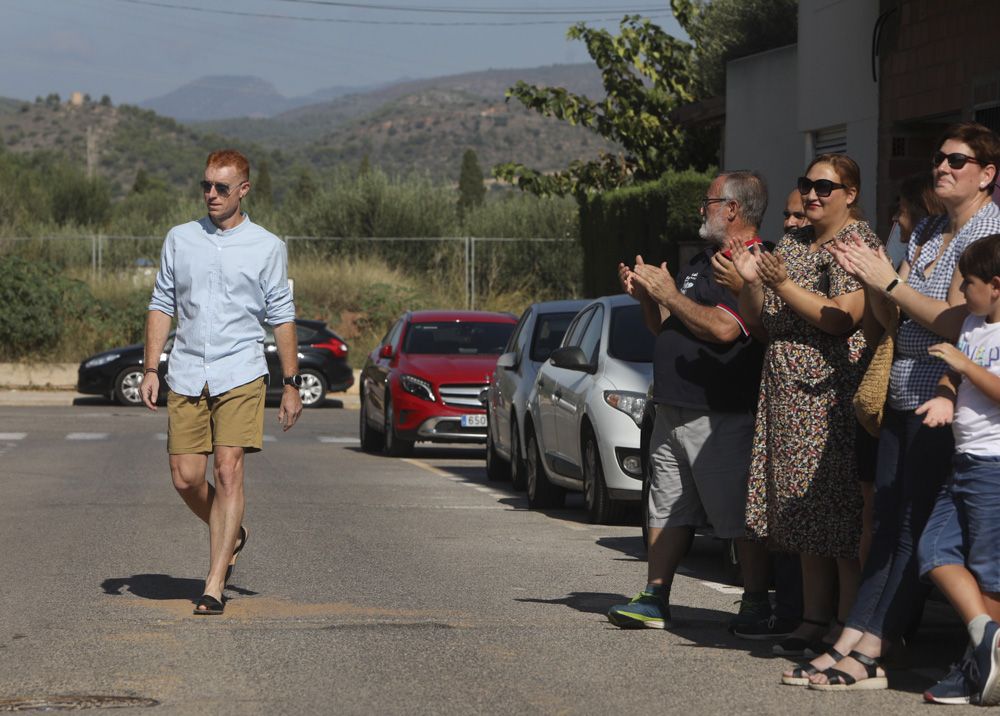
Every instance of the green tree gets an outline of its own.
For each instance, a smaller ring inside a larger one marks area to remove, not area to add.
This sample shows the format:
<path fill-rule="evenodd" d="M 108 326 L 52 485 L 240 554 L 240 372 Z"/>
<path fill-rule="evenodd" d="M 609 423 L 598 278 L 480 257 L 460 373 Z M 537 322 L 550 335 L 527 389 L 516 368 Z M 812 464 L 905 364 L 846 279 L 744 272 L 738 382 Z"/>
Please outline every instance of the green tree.
<path fill-rule="evenodd" d="M 536 87 L 518 81 L 505 95 L 540 113 L 584 127 L 619 145 L 623 151 L 618 155 L 603 153 L 598 159 L 574 161 L 565 169 L 548 175 L 513 161 L 495 166 L 493 174 L 537 195 L 573 194 L 580 198 L 587 194 L 658 178 L 668 170 L 690 167 L 703 171 L 715 162 L 719 144 L 718 130 L 682 128 L 675 118 L 678 107 L 723 92 L 726 60 L 794 42 L 797 25 L 797 0 L 671 0 L 671 10 L 692 42 L 678 40 L 641 16 L 627 16 L 621 21 L 619 35 L 577 24 L 569 29 L 567 37 L 584 41 L 592 59 L 601 71 L 606 97 L 599 101 L 558 88 Z"/>
<path fill-rule="evenodd" d="M 358 177 L 363 177 L 367 175 L 371 170 L 370 158 L 368 152 L 365 152 L 362 157 L 361 161 L 359 165 L 358 173 Z"/>
<path fill-rule="evenodd" d="M 464 215 L 467 210 L 482 204 L 485 197 L 486 189 L 483 179 L 483 173 L 480 167 L 477 156 L 474 150 L 468 149 L 463 153 L 458 188 L 459 193 L 458 208 L 460 215 Z"/>
<path fill-rule="evenodd" d="M 136 194 L 141 194 L 149 191 L 152 187 L 152 183 L 145 168 L 139 168 L 131 191 Z"/>
<path fill-rule="evenodd" d="M 273 194 L 272 183 L 267 160 L 262 160 L 258 168 L 256 181 L 252 184 L 253 188 L 253 199 L 259 206 L 270 207 L 273 203 Z"/>
<path fill-rule="evenodd" d="M 111 97 L 107 94 L 103 94 L 99 102 L 101 106 L 110 107 L 112 104 Z"/>

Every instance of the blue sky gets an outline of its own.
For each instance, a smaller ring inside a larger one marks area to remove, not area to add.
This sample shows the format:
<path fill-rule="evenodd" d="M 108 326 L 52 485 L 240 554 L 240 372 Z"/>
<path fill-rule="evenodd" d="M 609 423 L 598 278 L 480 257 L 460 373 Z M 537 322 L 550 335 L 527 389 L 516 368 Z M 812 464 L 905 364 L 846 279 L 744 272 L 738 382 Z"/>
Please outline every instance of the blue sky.
<path fill-rule="evenodd" d="M 404 78 L 428 77 L 492 68 L 507 68 L 590 61 L 582 43 L 565 39 L 566 28 L 582 18 L 592 25 L 615 28 L 618 22 L 602 22 L 599 18 L 620 18 L 626 11 L 641 9 L 668 31 L 683 36 L 670 12 L 667 0 L 431 0 L 356 0 L 357 7 L 332 6 L 321 0 L 229 0 L 225 3 L 206 3 L 200 0 L 0 0 L 0 95 L 29 100 L 55 91 L 65 97 L 75 89 L 97 97 L 108 93 L 116 103 L 134 103 L 163 94 L 204 75 L 255 75 L 271 82 L 285 95 L 292 96 L 335 85 L 367 85 Z M 545 20 L 554 24 L 503 26 L 438 26 L 370 24 L 359 22 L 536 22 Z M 306 17 L 311 21 L 241 16 L 228 11 Z M 454 9 L 505 11 L 504 15 L 457 14 Z M 557 16 L 532 14 L 540 10 L 569 10 L 574 14 Z M 377 4 L 397 7 L 393 10 L 380 11 L 370 8 Z M 594 13 L 585 17 L 576 14 L 584 9 Z M 332 19 L 348 20 L 352 23 L 328 22 Z"/>

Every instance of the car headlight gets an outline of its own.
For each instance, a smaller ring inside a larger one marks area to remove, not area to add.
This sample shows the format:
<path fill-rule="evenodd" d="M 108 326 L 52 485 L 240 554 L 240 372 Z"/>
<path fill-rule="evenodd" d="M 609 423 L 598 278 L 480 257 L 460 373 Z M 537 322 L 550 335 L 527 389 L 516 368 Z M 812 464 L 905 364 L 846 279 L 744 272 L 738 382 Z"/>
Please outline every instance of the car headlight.
<path fill-rule="evenodd" d="M 400 376 L 400 383 L 403 390 L 419 398 L 434 402 L 435 398 L 431 383 L 415 376 L 405 374 Z"/>
<path fill-rule="evenodd" d="M 641 393 L 624 391 L 605 391 L 604 394 L 605 401 L 612 407 L 625 413 L 631 417 L 637 426 L 641 427 L 645 407 L 647 400 L 646 395 Z"/>
<path fill-rule="evenodd" d="M 90 359 L 84 363 L 84 368 L 92 368 L 107 364 L 119 358 L 121 354 L 115 353 L 109 353 Z"/>

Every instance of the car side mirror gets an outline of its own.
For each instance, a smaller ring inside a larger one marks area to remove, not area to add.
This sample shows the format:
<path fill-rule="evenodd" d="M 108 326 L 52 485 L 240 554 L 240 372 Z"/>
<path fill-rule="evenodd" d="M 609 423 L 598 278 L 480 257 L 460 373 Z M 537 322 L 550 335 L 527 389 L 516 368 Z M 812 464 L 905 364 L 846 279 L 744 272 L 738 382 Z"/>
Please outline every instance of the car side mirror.
<path fill-rule="evenodd" d="M 590 372 L 592 371 L 592 367 L 581 348 L 577 346 L 567 346 L 554 350 L 551 354 L 549 359 L 554 366 L 571 370 Z"/>
<path fill-rule="evenodd" d="M 516 369 L 518 364 L 518 356 L 516 352 L 508 352 L 499 356 L 496 365 L 497 368 L 501 368 L 509 370 L 512 369 Z"/>
<path fill-rule="evenodd" d="M 392 358 L 393 352 L 391 344 L 386 344 L 381 347 L 379 351 L 379 358 Z"/>

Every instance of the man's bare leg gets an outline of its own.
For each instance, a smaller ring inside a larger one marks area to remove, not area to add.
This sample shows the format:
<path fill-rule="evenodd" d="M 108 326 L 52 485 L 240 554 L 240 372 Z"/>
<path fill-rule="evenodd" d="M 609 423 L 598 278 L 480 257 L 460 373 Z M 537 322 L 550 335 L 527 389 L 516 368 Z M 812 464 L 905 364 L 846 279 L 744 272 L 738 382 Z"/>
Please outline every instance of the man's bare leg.
<path fill-rule="evenodd" d="M 207 457 L 204 453 L 170 455 L 169 461 L 173 485 L 188 507 L 201 519 L 208 524 L 215 491 L 212 485 L 206 479 Z"/>
<path fill-rule="evenodd" d="M 225 575 L 237 541 L 245 507 L 244 484 L 244 451 L 243 447 L 216 446 L 214 461 L 215 493 L 211 503 L 209 519 L 210 535 L 210 569 L 206 579 L 204 593 L 221 600 L 225 584 Z"/>
<path fill-rule="evenodd" d="M 673 580 L 677 569 L 690 548 L 693 539 L 694 529 L 687 527 L 671 527 L 663 528 L 649 527 L 648 532 L 648 554 L 647 559 L 648 583 L 664 586 L 664 596 L 668 600 Z"/>

